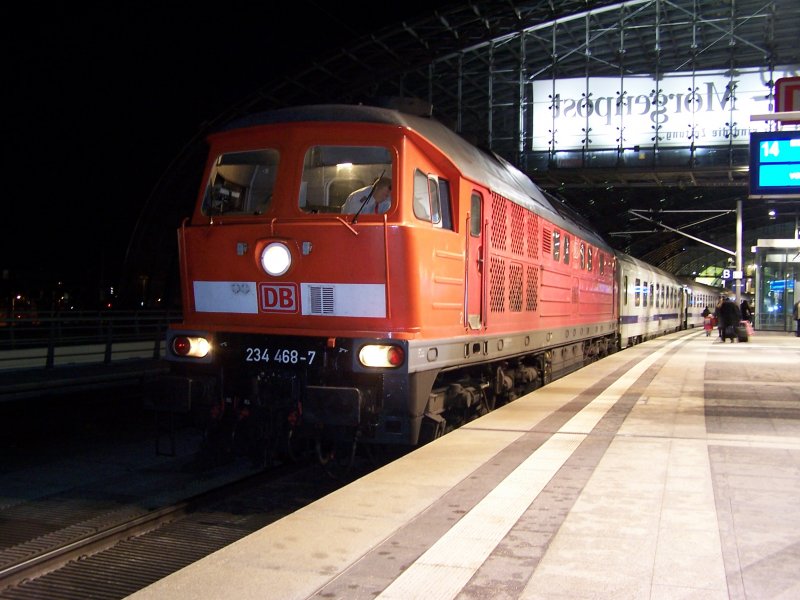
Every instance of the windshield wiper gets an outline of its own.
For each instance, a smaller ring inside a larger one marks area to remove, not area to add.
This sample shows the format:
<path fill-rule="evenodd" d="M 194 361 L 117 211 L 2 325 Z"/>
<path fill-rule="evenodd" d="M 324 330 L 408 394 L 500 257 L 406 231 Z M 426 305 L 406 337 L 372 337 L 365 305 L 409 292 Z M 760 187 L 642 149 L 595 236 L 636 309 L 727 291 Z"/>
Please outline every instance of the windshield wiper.
<path fill-rule="evenodd" d="M 352 221 L 353 224 L 356 224 L 359 216 L 364 208 L 372 197 L 374 192 L 377 185 L 383 177 L 385 173 L 385 168 L 380 175 L 376 179 L 371 186 L 369 192 L 363 201 L 359 209 L 355 214 Z"/>

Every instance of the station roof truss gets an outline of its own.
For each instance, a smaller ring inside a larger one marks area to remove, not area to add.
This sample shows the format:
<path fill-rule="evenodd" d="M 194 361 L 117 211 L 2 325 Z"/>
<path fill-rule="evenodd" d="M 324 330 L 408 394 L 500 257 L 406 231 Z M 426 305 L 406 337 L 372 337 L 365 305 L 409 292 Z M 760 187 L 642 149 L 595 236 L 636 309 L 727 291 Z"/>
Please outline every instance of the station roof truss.
<path fill-rule="evenodd" d="M 747 150 L 733 144 L 718 148 L 712 161 L 700 161 L 691 142 L 677 162 L 658 161 L 658 140 L 650 150 L 653 158 L 635 167 L 593 166 L 588 144 L 577 165 L 562 168 L 531 150 L 527 143 L 528 120 L 532 109 L 529 82 L 540 79 L 646 76 L 655 77 L 674 72 L 725 70 L 733 77 L 739 69 L 759 67 L 771 81 L 774 67 L 800 65 L 800 3 L 796 0 L 564 0 L 502 1 L 448 3 L 416 19 L 366 33 L 351 44 L 311 61 L 306 68 L 267 79 L 259 89 L 206 125 L 208 130 L 245 114 L 294 105 L 324 103 L 378 103 L 389 97 L 420 98 L 431 106 L 433 116 L 476 144 L 492 150 L 527 172 L 533 179 L 587 218 L 612 246 L 678 275 L 689 275 L 714 264 L 728 264 L 728 254 L 637 218 L 629 210 L 662 211 L 660 218 L 666 225 L 727 248 L 736 247 L 736 202 L 748 196 Z M 769 233 L 781 237 L 794 237 L 796 219 L 769 218 L 764 202 L 745 201 L 745 249 Z M 692 224 L 680 210 L 707 209 L 724 211 L 720 218 Z M 273 62 L 263 72 L 274 72 Z"/>

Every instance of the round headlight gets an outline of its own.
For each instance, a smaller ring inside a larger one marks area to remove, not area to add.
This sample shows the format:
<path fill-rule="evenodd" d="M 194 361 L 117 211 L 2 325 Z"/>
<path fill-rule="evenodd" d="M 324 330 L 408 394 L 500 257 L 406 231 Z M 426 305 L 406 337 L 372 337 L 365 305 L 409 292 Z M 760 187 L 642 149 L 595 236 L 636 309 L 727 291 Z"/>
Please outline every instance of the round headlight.
<path fill-rule="evenodd" d="M 266 273 L 273 276 L 280 276 L 287 272 L 291 265 L 291 254 L 288 248 L 285 244 L 278 242 L 272 242 L 265 247 L 261 254 L 261 264 Z"/>

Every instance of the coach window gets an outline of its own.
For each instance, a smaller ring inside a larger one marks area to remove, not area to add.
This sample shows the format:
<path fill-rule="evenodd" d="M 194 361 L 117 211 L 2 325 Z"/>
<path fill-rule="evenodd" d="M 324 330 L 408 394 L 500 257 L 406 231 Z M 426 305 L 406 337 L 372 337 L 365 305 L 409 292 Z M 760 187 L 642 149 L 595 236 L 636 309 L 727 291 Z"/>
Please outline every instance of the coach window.
<path fill-rule="evenodd" d="M 663 306 L 663 302 L 661 300 L 661 294 L 660 285 L 658 282 L 655 287 L 654 306 L 659 307 L 659 306 Z"/>
<path fill-rule="evenodd" d="M 605 270 L 604 267 L 604 261 L 605 257 L 603 253 L 599 251 L 598 255 L 599 271 L 601 275 L 603 275 Z"/>
<path fill-rule="evenodd" d="M 635 280 L 635 306 L 638 307 L 641 305 L 641 281 L 638 277 Z"/>
<path fill-rule="evenodd" d="M 473 192 L 471 197 L 470 220 L 470 235 L 474 237 L 480 237 L 482 226 L 481 202 L 482 198 L 478 193 Z"/>
<path fill-rule="evenodd" d="M 563 260 L 564 264 L 569 264 L 570 260 L 570 236 L 565 233 L 563 241 Z"/>
<path fill-rule="evenodd" d="M 650 285 L 650 305 L 654 307 L 655 303 L 654 284 L 652 282 Z"/>
<path fill-rule="evenodd" d="M 580 269 L 584 269 L 586 265 L 586 251 L 585 244 L 581 241 L 579 248 L 579 259 Z"/>
<path fill-rule="evenodd" d="M 261 215 L 268 209 L 273 193 L 279 161 L 279 152 L 273 149 L 263 149 L 250 151 L 227 153 L 218 157 L 209 178 L 202 206 L 202 212 L 206 215 Z"/>
<path fill-rule="evenodd" d="M 647 307 L 648 305 L 648 283 L 644 280 L 642 289 L 643 293 L 643 297 L 642 306 Z"/>
<path fill-rule="evenodd" d="M 558 262 L 560 258 L 560 234 L 557 230 L 553 230 L 552 235 L 552 245 L 553 259 Z"/>
<path fill-rule="evenodd" d="M 588 247 L 588 251 L 587 270 L 592 272 L 593 268 L 593 249 L 590 245 L 590 247 Z"/>
<path fill-rule="evenodd" d="M 351 146 L 321 145 L 309 147 L 304 157 L 303 170 L 298 199 L 298 205 L 301 210 L 308 213 L 341 213 L 348 197 L 354 192 L 362 192 L 355 199 L 365 198 L 370 187 L 380 179 L 391 181 L 393 174 L 393 155 L 389 148 L 377 146 Z M 390 207 L 381 206 L 380 210 L 385 213 Z"/>

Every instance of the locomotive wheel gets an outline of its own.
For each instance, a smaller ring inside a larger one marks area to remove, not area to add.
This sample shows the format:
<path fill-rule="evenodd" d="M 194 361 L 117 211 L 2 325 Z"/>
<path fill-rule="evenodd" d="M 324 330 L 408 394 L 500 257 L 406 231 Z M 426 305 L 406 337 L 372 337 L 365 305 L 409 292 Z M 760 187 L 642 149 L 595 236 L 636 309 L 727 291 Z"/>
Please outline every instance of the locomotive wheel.
<path fill-rule="evenodd" d="M 286 432 L 285 447 L 286 455 L 289 461 L 293 462 L 297 462 L 308 456 L 309 446 L 308 439 L 297 434 L 295 427 L 289 427 Z"/>
<path fill-rule="evenodd" d="M 351 441 L 339 440 L 324 440 L 317 437 L 315 448 L 318 461 L 328 475 L 335 479 L 339 478 L 347 474 L 354 464 L 357 446 L 357 442 L 355 438 Z"/>

